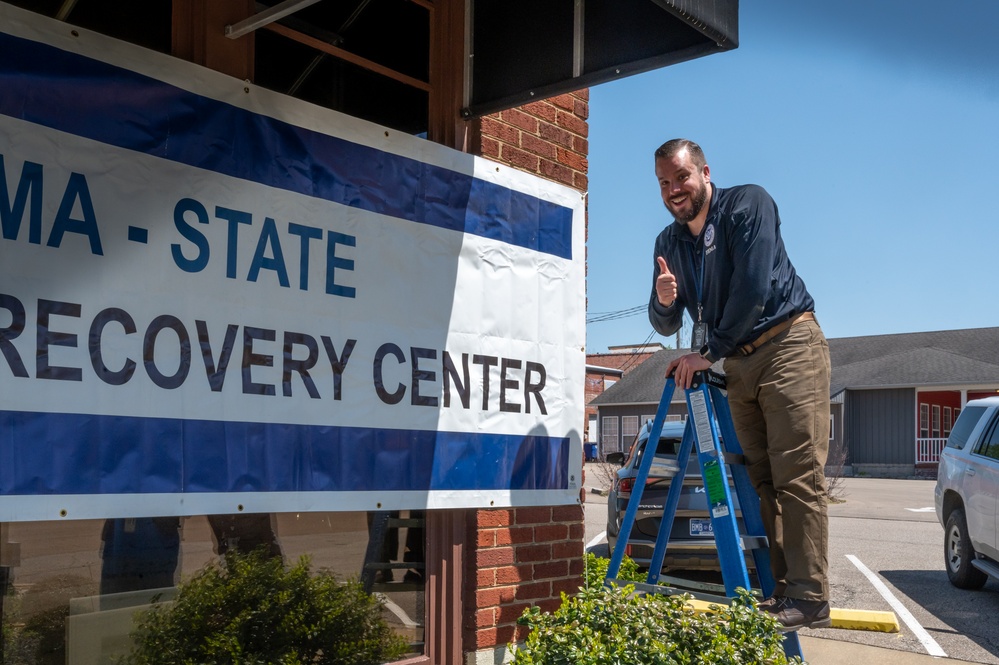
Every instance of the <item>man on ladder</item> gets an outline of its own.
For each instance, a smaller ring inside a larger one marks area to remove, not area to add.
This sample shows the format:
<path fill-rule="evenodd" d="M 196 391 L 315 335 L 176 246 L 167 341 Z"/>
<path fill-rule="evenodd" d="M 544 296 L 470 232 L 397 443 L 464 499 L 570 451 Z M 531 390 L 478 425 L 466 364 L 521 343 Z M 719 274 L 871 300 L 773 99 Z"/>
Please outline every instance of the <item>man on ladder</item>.
<path fill-rule="evenodd" d="M 776 204 L 762 188 L 752 185 L 721 189 L 710 183 L 710 171 L 701 148 L 694 142 L 677 138 L 662 145 L 655 153 L 655 169 L 663 201 L 675 220 L 656 238 L 654 280 L 649 306 L 650 322 L 661 335 L 670 336 L 680 328 L 684 309 L 693 318 L 692 352 L 673 361 L 667 369 L 680 389 L 690 388 L 694 375 L 724 358 L 729 404 L 736 433 L 743 449 L 749 477 L 760 498 L 761 513 L 769 543 L 775 590 L 759 607 L 773 614 L 786 630 L 831 626 L 829 605 L 827 492 L 824 471 L 828 448 L 829 390 L 829 347 L 814 315 L 814 302 L 785 253 Z"/>

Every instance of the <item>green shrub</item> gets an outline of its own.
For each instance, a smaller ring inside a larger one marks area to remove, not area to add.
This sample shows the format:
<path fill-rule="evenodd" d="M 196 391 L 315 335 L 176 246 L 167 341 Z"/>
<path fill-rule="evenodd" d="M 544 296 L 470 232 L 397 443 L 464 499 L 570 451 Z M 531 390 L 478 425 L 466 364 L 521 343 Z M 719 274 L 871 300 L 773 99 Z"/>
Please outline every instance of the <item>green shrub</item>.
<path fill-rule="evenodd" d="M 26 617 L 21 612 L 21 598 L 12 593 L 4 599 L 5 604 L 2 628 L 3 646 L 0 662 L 6 665 L 53 665 L 66 663 L 65 642 L 66 621 L 69 607 L 61 606 L 34 613 Z"/>
<path fill-rule="evenodd" d="M 584 584 L 587 589 L 598 589 L 604 585 L 610 560 L 587 552 L 584 556 Z M 630 557 L 624 556 L 616 579 L 629 582 L 645 582 L 648 576 L 639 570 L 638 566 Z"/>
<path fill-rule="evenodd" d="M 19 623 L 15 624 L 8 619 L 11 613 L 9 607 L 5 611 L 2 627 L 2 639 L 3 649 L 0 655 L 0 663 L 7 665 L 32 665 L 37 662 L 36 656 L 41 644 L 41 637 L 37 632 L 30 629 L 25 625 Z M 5 602 L 9 603 L 13 596 L 9 596 Z"/>
<path fill-rule="evenodd" d="M 658 665 L 761 664 L 784 665 L 789 662 L 783 652 L 782 637 L 773 618 L 757 609 L 753 598 L 744 590 L 729 606 L 716 606 L 714 613 L 696 613 L 687 603 L 689 595 L 636 594 L 633 586 L 605 586 L 598 572 L 600 564 L 606 572 L 606 560 L 590 562 L 587 554 L 586 585 L 574 598 L 563 594 L 561 607 L 553 613 L 542 612 L 537 606 L 526 610 L 519 622 L 530 627 L 531 631 L 524 645 L 515 651 L 515 665 Z M 623 564 L 618 580 L 630 574 L 645 580 L 636 570 Z"/>
<path fill-rule="evenodd" d="M 403 639 L 394 633 L 381 616 L 382 603 L 364 591 L 358 581 L 341 582 L 330 572 L 311 573 L 308 559 L 303 557 L 297 564 L 287 569 L 280 558 L 269 557 L 259 549 L 251 554 L 227 553 L 224 565 L 211 565 L 180 586 L 174 604 L 156 606 L 138 616 L 132 653 L 123 661 L 129 665 L 372 665 L 397 659 L 409 649 Z"/>

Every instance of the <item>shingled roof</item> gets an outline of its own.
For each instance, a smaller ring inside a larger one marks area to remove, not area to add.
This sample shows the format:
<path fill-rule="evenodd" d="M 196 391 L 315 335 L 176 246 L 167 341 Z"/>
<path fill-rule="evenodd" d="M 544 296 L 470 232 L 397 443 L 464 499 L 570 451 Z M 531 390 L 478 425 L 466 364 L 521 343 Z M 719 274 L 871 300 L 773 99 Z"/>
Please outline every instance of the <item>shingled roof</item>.
<path fill-rule="evenodd" d="M 831 391 L 833 395 L 847 389 L 948 385 L 980 385 L 984 383 L 999 383 L 999 327 L 830 339 L 830 349 L 833 371 Z"/>
<path fill-rule="evenodd" d="M 658 403 L 663 391 L 665 371 L 670 361 L 674 358 L 690 352 L 688 350 L 665 349 L 656 353 L 590 402 L 591 405 Z M 714 370 L 721 372 L 722 362 L 713 365 Z M 678 393 L 675 397 L 681 398 L 683 393 Z"/>
<path fill-rule="evenodd" d="M 999 327 L 841 338 L 829 339 L 832 369 L 831 395 L 836 395 L 847 389 L 858 389 L 999 384 Z M 665 370 L 671 359 L 688 352 L 666 349 L 655 354 L 627 376 L 592 400 L 593 405 L 658 403 L 662 392 Z M 712 368 L 720 372 L 723 365 L 720 361 Z"/>

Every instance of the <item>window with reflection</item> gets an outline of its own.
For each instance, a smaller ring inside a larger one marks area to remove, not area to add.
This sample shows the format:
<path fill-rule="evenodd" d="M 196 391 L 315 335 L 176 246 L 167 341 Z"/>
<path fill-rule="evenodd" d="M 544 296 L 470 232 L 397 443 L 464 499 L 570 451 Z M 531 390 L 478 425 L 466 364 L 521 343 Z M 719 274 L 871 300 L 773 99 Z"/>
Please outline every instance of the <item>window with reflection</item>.
<path fill-rule="evenodd" d="M 424 653 L 425 583 L 423 511 L 249 514 L 17 523 L 0 524 L 0 573 L 3 664 L 98 665 L 141 653 L 150 625 L 190 644 L 230 632 L 261 633 L 269 639 L 280 631 L 295 637 L 319 631 L 294 628 L 296 621 L 321 625 L 321 620 L 309 615 L 317 609 L 330 618 L 325 629 L 332 639 L 357 642 L 349 648 L 370 649 L 372 641 L 385 643 L 384 657 L 369 662 L 393 662 Z M 348 615 L 368 606 L 372 639 L 359 640 Z M 129 662 L 173 662 L 165 652 L 154 661 L 138 659 Z M 162 615 L 154 622 L 145 617 L 154 606 Z"/>

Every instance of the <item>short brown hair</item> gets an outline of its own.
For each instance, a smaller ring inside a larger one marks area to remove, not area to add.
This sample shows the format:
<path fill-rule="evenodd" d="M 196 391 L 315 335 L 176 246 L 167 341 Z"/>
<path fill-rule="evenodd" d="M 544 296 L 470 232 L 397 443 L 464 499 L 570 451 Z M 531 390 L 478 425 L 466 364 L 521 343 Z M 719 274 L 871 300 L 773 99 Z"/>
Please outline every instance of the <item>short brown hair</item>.
<path fill-rule="evenodd" d="M 668 159 L 673 157 L 684 149 L 688 150 L 692 160 L 698 168 L 703 168 L 706 164 L 706 159 L 700 146 L 696 143 L 687 139 L 678 138 L 668 141 L 660 146 L 655 152 L 655 159 Z"/>

